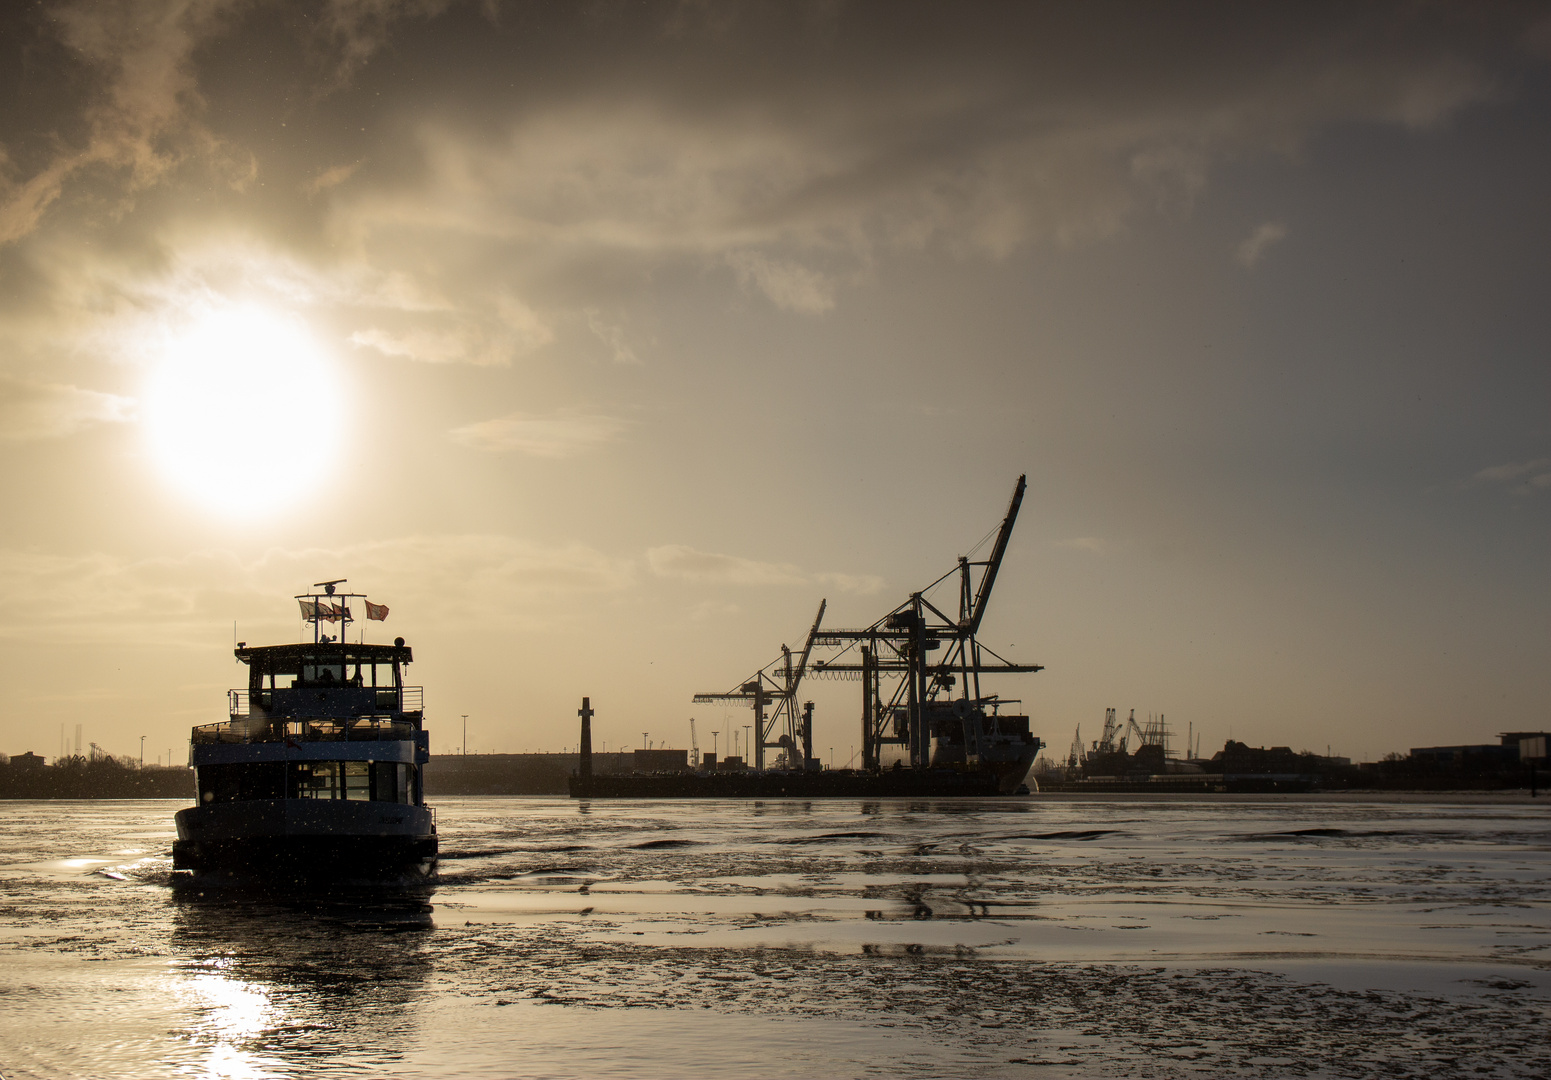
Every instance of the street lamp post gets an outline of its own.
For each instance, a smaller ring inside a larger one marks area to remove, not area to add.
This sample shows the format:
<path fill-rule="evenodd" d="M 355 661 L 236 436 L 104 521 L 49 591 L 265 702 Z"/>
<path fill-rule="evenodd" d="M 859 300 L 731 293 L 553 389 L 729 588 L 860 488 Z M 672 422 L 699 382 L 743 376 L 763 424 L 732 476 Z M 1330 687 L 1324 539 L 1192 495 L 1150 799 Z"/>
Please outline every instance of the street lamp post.
<path fill-rule="evenodd" d="M 461 714 L 463 723 L 463 735 L 461 753 L 466 756 L 467 750 L 467 724 L 468 714 Z"/>
<path fill-rule="evenodd" d="M 146 736 L 142 735 L 140 738 L 140 765 L 143 769 L 144 763 L 144 745 Z"/>

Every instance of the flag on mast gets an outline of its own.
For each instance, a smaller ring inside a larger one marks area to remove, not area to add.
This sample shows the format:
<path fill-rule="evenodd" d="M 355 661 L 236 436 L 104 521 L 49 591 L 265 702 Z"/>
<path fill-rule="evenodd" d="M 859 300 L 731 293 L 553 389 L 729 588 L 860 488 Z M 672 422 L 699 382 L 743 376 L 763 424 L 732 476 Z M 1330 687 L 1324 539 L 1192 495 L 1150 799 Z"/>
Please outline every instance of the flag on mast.
<path fill-rule="evenodd" d="M 375 604 L 367 600 L 365 604 L 368 620 L 385 621 L 389 612 L 388 606 L 384 605 Z"/>
<path fill-rule="evenodd" d="M 346 622 L 355 621 L 348 607 L 324 601 L 299 600 L 302 618 L 307 621 L 316 622 L 320 621 L 335 622 L 342 620 Z"/>

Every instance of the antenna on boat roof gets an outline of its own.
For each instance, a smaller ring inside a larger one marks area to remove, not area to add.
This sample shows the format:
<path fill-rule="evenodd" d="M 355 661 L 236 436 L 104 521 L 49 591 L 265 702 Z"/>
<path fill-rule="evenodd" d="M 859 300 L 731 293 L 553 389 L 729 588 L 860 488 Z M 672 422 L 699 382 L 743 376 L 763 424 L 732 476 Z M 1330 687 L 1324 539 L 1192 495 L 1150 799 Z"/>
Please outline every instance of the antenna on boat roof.
<path fill-rule="evenodd" d="M 335 594 L 335 586 L 344 583 L 348 579 L 335 579 L 331 581 L 313 583 L 314 588 L 320 587 L 324 588 L 326 594 L 331 595 Z"/>

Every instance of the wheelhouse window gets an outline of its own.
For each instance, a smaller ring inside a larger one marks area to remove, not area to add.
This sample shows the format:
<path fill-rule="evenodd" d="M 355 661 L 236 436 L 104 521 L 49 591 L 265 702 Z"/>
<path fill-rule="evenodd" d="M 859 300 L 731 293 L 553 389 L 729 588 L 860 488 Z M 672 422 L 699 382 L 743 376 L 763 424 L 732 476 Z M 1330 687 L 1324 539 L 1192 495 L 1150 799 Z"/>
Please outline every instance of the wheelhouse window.
<path fill-rule="evenodd" d="M 196 771 L 196 780 L 201 802 L 205 803 L 285 798 L 285 765 L 279 762 L 254 763 L 220 764 L 201 765 Z"/>
<path fill-rule="evenodd" d="M 261 692 L 290 689 L 341 686 L 394 690 L 401 685 L 401 672 L 397 662 L 383 659 L 376 654 L 363 654 L 346 652 L 283 654 L 255 657 L 250 678 L 250 690 Z"/>
<path fill-rule="evenodd" d="M 303 658 L 300 685 L 310 687 L 340 686 L 346 683 L 346 665 L 341 657 L 322 657 L 312 656 Z"/>
<path fill-rule="evenodd" d="M 321 799 L 330 800 L 339 798 L 339 763 L 330 761 L 291 763 L 292 797 L 300 799 Z"/>
<path fill-rule="evenodd" d="M 403 763 L 379 762 L 373 764 L 372 787 L 372 801 L 412 804 L 414 800 L 413 788 L 416 766 Z"/>
<path fill-rule="evenodd" d="M 290 767 L 291 798 L 310 799 L 413 803 L 414 766 L 402 763 L 359 761 L 319 761 L 315 762 L 291 762 Z"/>
<path fill-rule="evenodd" d="M 349 761 L 340 763 L 342 771 L 342 797 L 348 800 L 359 801 L 369 801 L 371 797 L 371 771 L 373 763 L 362 761 Z"/>

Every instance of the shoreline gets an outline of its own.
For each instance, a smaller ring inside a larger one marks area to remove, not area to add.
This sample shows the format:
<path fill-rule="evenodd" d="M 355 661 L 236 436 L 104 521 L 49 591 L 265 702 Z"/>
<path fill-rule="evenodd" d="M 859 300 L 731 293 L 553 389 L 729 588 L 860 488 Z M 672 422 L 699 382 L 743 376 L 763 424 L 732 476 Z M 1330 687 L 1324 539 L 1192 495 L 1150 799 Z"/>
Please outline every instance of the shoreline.
<path fill-rule="evenodd" d="M 755 796 L 708 799 L 651 798 L 647 799 L 609 799 L 605 801 L 674 803 L 720 801 L 743 802 L 785 801 L 789 802 L 910 801 L 949 799 L 956 801 L 1001 801 L 1021 803 L 1064 802 L 1216 803 L 1229 802 L 1258 803 L 1438 803 L 1456 805 L 1551 805 L 1551 791 L 1532 797 L 1527 788 L 1498 791 L 1371 790 L 1363 791 L 1230 793 L 1224 792 L 1038 792 L 1027 795 L 947 796 Z M 132 802 L 155 801 L 189 804 L 193 799 L 177 796 L 86 796 L 42 795 L 34 796 L 0 796 L 0 803 L 77 802 Z M 575 799 L 563 793 L 463 792 L 454 793 L 442 792 L 434 798 L 592 801 L 587 799 Z"/>

